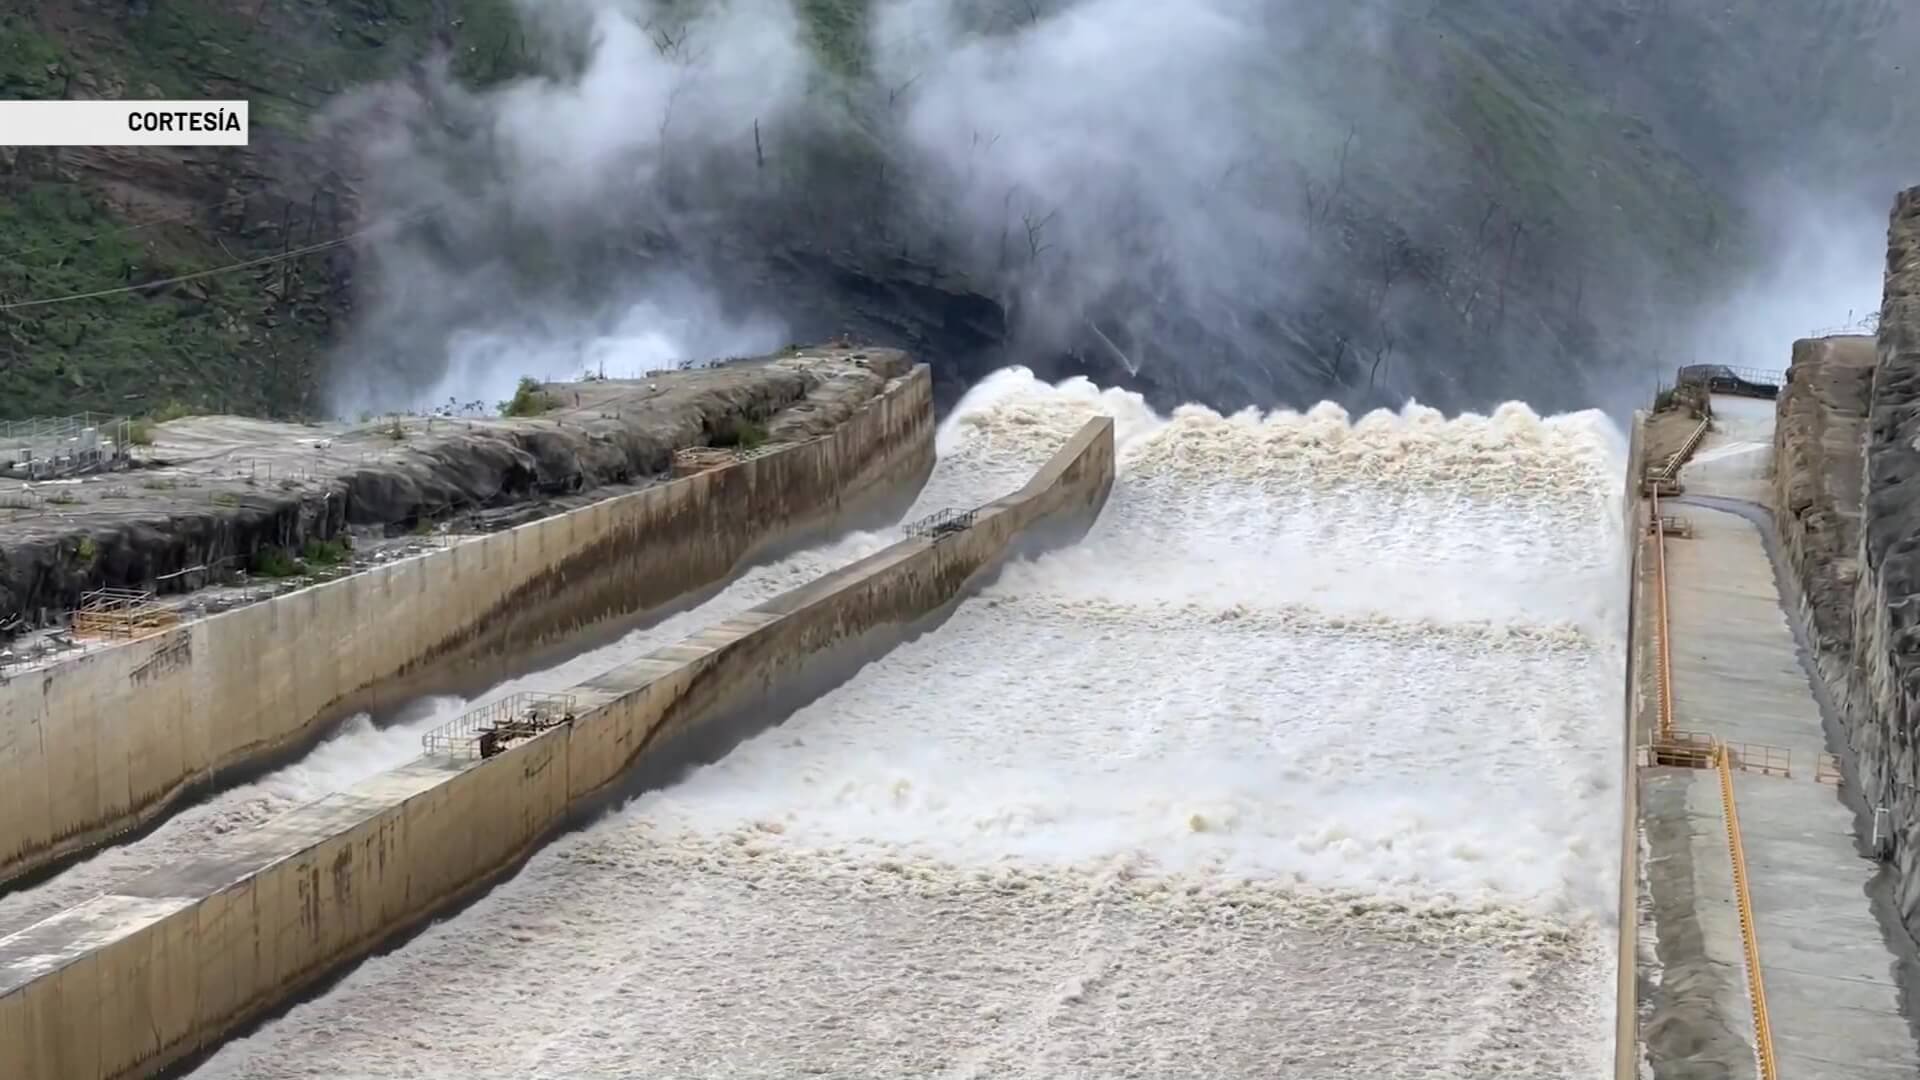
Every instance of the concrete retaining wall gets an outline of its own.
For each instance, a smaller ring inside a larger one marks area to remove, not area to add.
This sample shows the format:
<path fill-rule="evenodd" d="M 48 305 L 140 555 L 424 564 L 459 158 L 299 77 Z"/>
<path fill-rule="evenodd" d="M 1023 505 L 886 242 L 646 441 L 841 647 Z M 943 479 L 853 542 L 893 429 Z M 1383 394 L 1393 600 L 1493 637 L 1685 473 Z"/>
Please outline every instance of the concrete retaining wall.
<path fill-rule="evenodd" d="M 758 548 L 816 532 L 924 481 L 932 466 L 934 421 L 929 370 L 919 365 L 831 433 L 724 469 L 713 470 L 211 617 L 154 637 L 89 654 L 0 683 L 0 883 L 152 820 L 183 793 L 224 771 L 259 763 L 319 734 L 326 724 L 434 674 L 498 653 L 527 653 L 544 641 L 610 615 L 645 611 L 719 580 Z"/>
<path fill-rule="evenodd" d="M 1088 424 L 1022 491 L 983 507 L 971 527 L 935 540 L 914 538 L 575 688 L 577 719 L 482 762 L 426 758 L 301 809 L 180 865 L 143 875 L 116 890 L 0 941 L 0 1048 L 6 1048 L 9 1080 L 144 1077 L 217 1042 L 231 1030 L 468 892 L 527 853 L 576 806 L 589 803 L 650 750 L 780 686 L 809 661 L 889 625 L 902 626 L 944 606 L 1016 546 L 1054 529 L 1082 530 L 1103 505 L 1114 476 L 1112 421 L 1102 418 Z"/>
<path fill-rule="evenodd" d="M 1623 509 L 1624 542 L 1629 553 L 1626 585 L 1628 601 L 1627 622 L 1629 637 L 1626 647 L 1621 776 L 1622 804 L 1616 988 L 1615 1080 L 1637 1080 L 1640 1060 L 1637 977 L 1640 877 L 1638 744 L 1641 703 L 1637 690 L 1639 674 L 1638 658 L 1631 631 L 1639 614 L 1638 598 L 1645 515 L 1639 491 L 1644 471 L 1646 413 L 1637 411 L 1631 421 Z"/>

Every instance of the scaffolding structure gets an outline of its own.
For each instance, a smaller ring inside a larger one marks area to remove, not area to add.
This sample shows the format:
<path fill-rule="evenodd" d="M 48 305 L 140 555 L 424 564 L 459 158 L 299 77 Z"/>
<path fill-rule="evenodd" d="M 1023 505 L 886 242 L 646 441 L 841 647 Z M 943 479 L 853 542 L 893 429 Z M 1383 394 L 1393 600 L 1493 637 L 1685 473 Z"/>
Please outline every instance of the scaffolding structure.
<path fill-rule="evenodd" d="M 7 475 L 26 480 L 42 480 L 111 469 L 125 462 L 130 454 L 131 421 L 126 418 L 102 414 L 85 413 L 67 416 L 0 422 L 0 469 Z"/>
<path fill-rule="evenodd" d="M 1775 398 L 1785 383 L 1785 371 L 1730 366 L 1722 364 L 1697 364 L 1680 367 L 1676 381 L 1682 385 L 1692 383 L 1705 385 L 1709 392 L 1763 398 Z"/>
<path fill-rule="evenodd" d="M 81 606 L 73 613 L 71 624 L 75 636 L 127 639 L 143 636 L 172 626 L 179 621 L 178 612 L 156 601 L 154 592 L 104 588 L 83 594 Z"/>
<path fill-rule="evenodd" d="M 938 540 L 971 527 L 975 522 L 978 511 L 974 509 L 963 510 L 947 508 L 907 524 L 904 528 L 908 536 Z"/>
<path fill-rule="evenodd" d="M 574 697 L 570 694 L 526 691 L 519 692 L 467 712 L 449 723 L 422 736 L 423 747 L 428 754 L 459 759 L 482 759 L 491 757 L 519 743 L 573 720 L 575 715 Z"/>

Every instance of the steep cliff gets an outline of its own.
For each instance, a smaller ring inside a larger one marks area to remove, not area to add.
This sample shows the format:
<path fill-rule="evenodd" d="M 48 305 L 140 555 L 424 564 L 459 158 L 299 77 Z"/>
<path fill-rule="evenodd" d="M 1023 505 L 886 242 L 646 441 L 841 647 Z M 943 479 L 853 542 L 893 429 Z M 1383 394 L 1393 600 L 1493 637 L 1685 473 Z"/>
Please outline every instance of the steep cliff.
<path fill-rule="evenodd" d="M 1915 742 L 1920 723 L 1920 443 L 1920 277 L 1920 187 L 1899 195 L 1892 216 L 1877 358 L 1867 413 L 1864 498 L 1860 524 L 1858 583 L 1853 599 L 1854 664 L 1849 669 L 1844 698 L 1852 750 L 1857 754 L 1861 793 L 1870 807 L 1887 807 L 1897 836 L 1894 852 L 1899 877 L 1898 908 L 1909 929 L 1920 932 L 1920 783 L 1920 749 Z"/>
<path fill-rule="evenodd" d="M 1800 584 L 1818 667 L 1831 688 L 1844 688 L 1854 653 L 1853 600 L 1858 579 L 1864 442 L 1875 361 L 1874 339 L 1865 336 L 1804 340 L 1795 343 L 1786 382 L 1778 399 L 1773 476 L 1774 519 L 1786 556 Z"/>

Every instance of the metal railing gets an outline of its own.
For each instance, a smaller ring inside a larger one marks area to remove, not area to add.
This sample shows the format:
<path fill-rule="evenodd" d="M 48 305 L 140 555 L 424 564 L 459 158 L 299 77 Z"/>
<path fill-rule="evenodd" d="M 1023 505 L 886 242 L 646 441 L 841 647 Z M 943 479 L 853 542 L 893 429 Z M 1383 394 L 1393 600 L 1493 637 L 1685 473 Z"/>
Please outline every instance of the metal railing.
<path fill-rule="evenodd" d="M 1670 454 L 1662 466 L 1649 474 L 1648 479 L 1655 487 L 1672 482 L 1684 464 L 1698 447 L 1711 427 L 1711 416 L 1702 418 L 1679 448 Z M 1657 498 L 1653 517 L 1659 521 L 1661 517 L 1658 509 Z"/>
<path fill-rule="evenodd" d="M 1785 371 L 1732 366 L 1721 364 L 1698 364 L 1682 366 L 1678 371 L 1677 380 L 1680 384 L 1692 383 L 1705 385 L 1710 392 L 1716 392 L 1766 397 L 1774 397 L 1785 382 Z"/>
<path fill-rule="evenodd" d="M 1659 698 L 1657 736 L 1660 741 L 1671 741 L 1674 733 L 1674 715 L 1670 642 L 1670 625 L 1666 569 L 1664 557 L 1664 534 L 1656 529 L 1654 536 L 1656 561 L 1658 653 L 1656 658 Z M 1657 488 L 1651 495 L 1652 515 L 1656 521 L 1661 517 Z"/>
<path fill-rule="evenodd" d="M 974 524 L 977 516 L 977 509 L 957 510 L 949 507 L 907 524 L 904 528 L 909 537 L 922 537 L 937 540 L 969 528 Z"/>
<path fill-rule="evenodd" d="M 0 443 L 35 442 L 61 440 L 78 435 L 81 431 L 89 428 L 102 431 L 126 423 L 126 418 L 113 414 L 84 413 L 57 417 L 38 417 L 12 421 L 0 421 Z"/>
<path fill-rule="evenodd" d="M 178 612 L 157 602 L 153 592 L 102 588 L 83 594 L 81 606 L 74 612 L 71 621 L 72 631 L 77 636 L 131 639 L 172 626 L 179 621 Z"/>
<path fill-rule="evenodd" d="M 1755 1034 L 1754 1047 L 1760 1080 L 1777 1080 L 1778 1076 L 1751 898 L 1734 790 L 1730 756 L 1724 746 L 1717 758 L 1724 817 L 1745 958 L 1745 965 Z"/>
<path fill-rule="evenodd" d="M 1835 754 L 1822 752 L 1818 757 L 1814 776 L 1815 782 L 1839 786 L 1843 780 L 1840 762 Z"/>
<path fill-rule="evenodd" d="M 449 723 L 422 735 L 422 744 L 428 754 L 458 758 L 488 758 L 543 732 L 571 721 L 574 717 L 574 698 L 572 694 L 526 691 L 519 692 L 467 712 Z"/>
<path fill-rule="evenodd" d="M 1690 731 L 1672 731 L 1661 735 L 1657 735 L 1650 745 L 1650 764 L 1660 766 L 1699 769 L 1714 768 L 1720 753 L 1720 745 L 1710 734 Z"/>
<path fill-rule="evenodd" d="M 1686 538 L 1692 537 L 1692 525 L 1685 519 L 1676 515 L 1663 514 L 1652 520 L 1651 530 L 1663 536 L 1671 535 Z"/>
<path fill-rule="evenodd" d="M 1724 753 L 1731 759 L 1732 766 L 1742 771 L 1792 778 L 1792 752 L 1779 746 L 1747 742 L 1723 742 Z"/>
<path fill-rule="evenodd" d="M 1878 333 L 1880 318 L 1880 312 L 1874 311 L 1857 320 L 1852 320 L 1849 312 L 1850 321 L 1843 325 L 1813 331 L 1807 336 L 1811 338 L 1824 338 L 1840 336 L 1869 336 Z"/>

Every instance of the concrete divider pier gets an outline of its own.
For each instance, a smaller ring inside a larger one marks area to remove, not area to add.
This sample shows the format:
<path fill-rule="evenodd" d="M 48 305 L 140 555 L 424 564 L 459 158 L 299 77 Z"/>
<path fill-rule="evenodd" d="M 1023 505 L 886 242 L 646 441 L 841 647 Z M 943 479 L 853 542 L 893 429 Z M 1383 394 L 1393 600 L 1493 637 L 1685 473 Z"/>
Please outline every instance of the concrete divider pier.
<path fill-rule="evenodd" d="M 235 1028 L 469 893 L 528 853 L 577 808 L 589 806 L 658 748 L 778 689 L 847 643 L 937 612 L 1014 551 L 1035 538 L 1082 531 L 1103 506 L 1115 476 L 1112 421 L 1089 421 L 1023 489 L 957 520 L 954 527 L 911 538 L 667 648 L 574 687 L 572 718 L 490 757 L 426 757 L 219 843 L 192 860 L 135 879 L 0 942 L 0 1035 L 8 1080 L 143 1077 L 217 1043 Z"/>
<path fill-rule="evenodd" d="M 431 677 L 490 656 L 526 654 L 561 634 L 606 617 L 651 610 L 720 580 L 758 550 L 834 528 L 918 488 L 932 469 L 934 424 L 930 371 L 878 350 L 866 363 L 892 368 L 886 386 L 828 434 L 759 454 L 745 460 L 213 616 L 159 634 L 0 680 L 0 883 L 25 875 L 150 821 L 193 788 L 212 785 L 222 772 L 264 765 L 321 735 L 332 720 L 424 688 Z"/>

